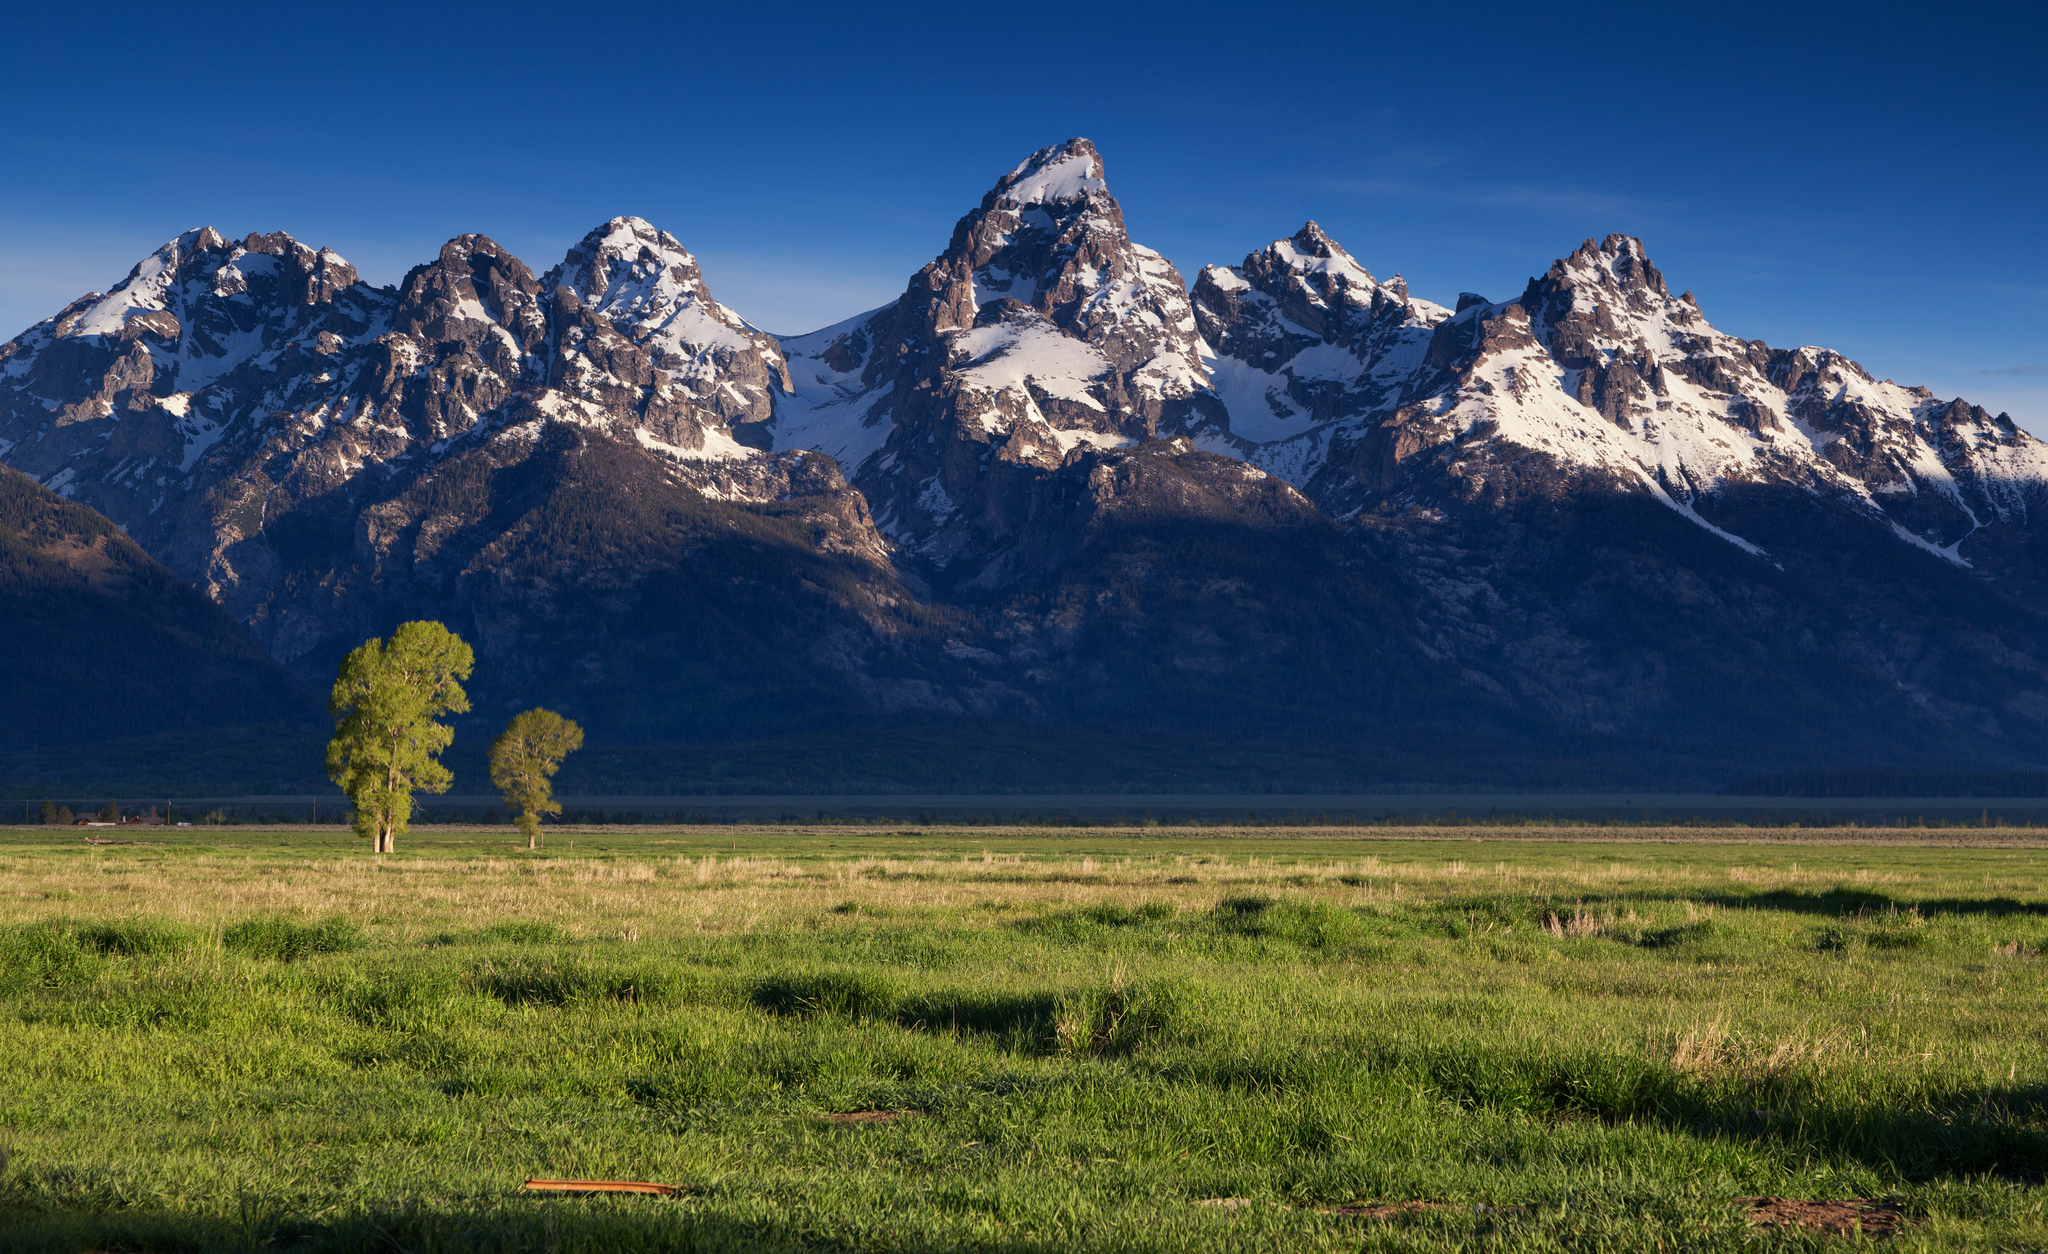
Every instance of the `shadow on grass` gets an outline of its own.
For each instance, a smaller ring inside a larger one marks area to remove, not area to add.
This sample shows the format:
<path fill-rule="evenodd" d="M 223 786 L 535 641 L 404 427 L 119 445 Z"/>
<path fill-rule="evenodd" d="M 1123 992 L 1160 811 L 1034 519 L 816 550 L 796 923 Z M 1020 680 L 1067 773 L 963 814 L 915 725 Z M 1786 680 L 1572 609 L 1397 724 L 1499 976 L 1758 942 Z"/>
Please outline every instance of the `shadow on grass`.
<path fill-rule="evenodd" d="M 2048 901 L 2025 901 L 2008 896 L 1979 898 L 1911 898 L 1853 889 L 1833 888 L 1815 892 L 1788 888 L 1753 892 L 1692 892 L 1631 889 L 1574 893 L 1568 897 L 1498 896 L 1441 899 L 1417 910 L 1417 918 L 1467 918 L 1514 926 L 1540 920 L 1545 913 L 1577 909 L 1626 907 L 1657 903 L 1699 905 L 1731 910 L 1762 910 L 1827 917 L 1866 916 L 1913 911 L 1928 919 L 1937 915 L 2048 916 Z"/>
<path fill-rule="evenodd" d="M 111 1213 L 12 1210 L 0 1232 L 0 1254 L 97 1254 L 102 1251 L 201 1252 L 288 1250 L 302 1254 L 399 1250 L 411 1254 L 459 1254 L 470 1251 L 544 1250 L 552 1254 L 664 1254 L 675 1252 L 868 1250 L 877 1247 L 872 1233 L 829 1234 L 786 1222 L 743 1223 L 711 1212 L 691 1199 L 605 1196 L 548 1198 L 520 1195 L 466 1207 L 402 1202 L 313 1220 L 267 1206 L 245 1206 L 237 1216 L 201 1216 L 128 1210 Z M 1074 1248 L 1070 1240 L 1016 1238 L 976 1240 L 973 1248 L 1017 1254 L 1049 1254 Z M 891 1228 L 885 1248 L 904 1251 L 956 1250 L 957 1238 L 936 1239 Z"/>
<path fill-rule="evenodd" d="M 800 1018 L 831 1016 L 848 1019 L 888 1021 L 912 1030 L 942 1034 L 951 1033 L 994 1037 L 1010 1048 L 1042 1053 L 1051 1043 L 1059 999 L 1051 991 L 1016 994 L 952 990 L 904 995 L 891 981 L 867 972 L 823 972 L 774 976 L 757 981 L 749 992 L 754 1006 L 777 1015 Z"/>
<path fill-rule="evenodd" d="M 1703 1077 L 1650 1061 L 1608 1056 L 1548 1059 L 1485 1051 L 1450 1054 L 1384 1055 L 1377 1066 L 1417 1078 L 1429 1092 L 1458 1105 L 1519 1112 L 1536 1117 L 1591 1117 L 1607 1123 L 1652 1123 L 1697 1136 L 1774 1143 L 1791 1155 L 1846 1159 L 1912 1180 L 1992 1175 L 2038 1182 L 2048 1171 L 2048 1085 L 1962 1087 L 1903 1106 L 1868 1100 L 1853 1090 L 1827 1091 L 1808 1078 L 1794 1075 L 1755 1077 Z"/>
<path fill-rule="evenodd" d="M 665 1254 L 670 1251 L 746 1251 L 851 1248 L 845 1244 L 777 1225 L 752 1227 L 691 1211 L 671 1199 L 636 1199 L 631 1202 L 575 1198 L 556 1201 L 485 1205 L 469 1210 L 401 1205 L 311 1222 L 282 1211 L 228 1218 L 146 1213 L 86 1214 L 73 1213 L 11 1214 L 0 1237 L 0 1254 L 95 1254 L 100 1251 L 205 1252 L 287 1250 L 309 1254 L 348 1251 L 404 1251 L 413 1254 L 540 1249 L 561 1254 Z"/>
<path fill-rule="evenodd" d="M 1015 994 L 956 993 L 948 992 L 906 999 L 895 1010 L 896 1021 L 906 1027 L 942 1033 L 955 1032 L 1037 1042 L 1049 1041 L 1058 1007 L 1058 998 L 1050 992 Z"/>
<path fill-rule="evenodd" d="M 1089 944 L 1117 935 L 1147 936 L 1199 951 L 1248 942 L 1269 944 L 1323 957 L 1352 956 L 1371 949 L 1391 932 L 1388 921 L 1359 910 L 1319 900 L 1260 894 L 1238 894 L 1224 897 L 1209 911 L 1184 911 L 1167 902 L 1152 902 L 1133 907 L 1112 903 L 1052 912 L 1012 923 L 1019 932 L 1059 943 Z"/>
<path fill-rule="evenodd" d="M 1753 894 L 1713 894 L 1691 898 L 1700 903 L 1723 907 L 1770 910 L 1828 916 L 1902 912 L 1917 909 L 1926 918 L 1938 915 L 2048 916 L 2048 902 L 2028 902 L 2009 897 L 1973 898 L 1904 899 L 1871 892 L 1832 889 L 1815 894 L 1783 889 Z"/>
<path fill-rule="evenodd" d="M 571 961 L 527 961 L 500 965 L 487 963 L 468 972 L 469 982 L 478 990 L 512 1006 L 528 1004 L 558 1006 L 605 1000 L 625 1002 L 660 1001 L 668 995 L 667 980 L 657 972 L 594 969 Z"/>
<path fill-rule="evenodd" d="M 749 997 L 757 1007 L 779 1015 L 802 1018 L 822 1016 L 890 1024 L 921 1033 L 981 1037 L 1009 1052 L 1040 1055 L 1072 1050 L 1117 1054 L 1166 1036 L 1188 1039 L 1201 1034 L 1201 1022 L 1211 1009 L 1183 984 L 1153 980 L 1095 990 L 992 992 L 951 989 L 905 994 L 884 978 L 867 973 L 827 972 L 772 977 L 755 982 Z"/>

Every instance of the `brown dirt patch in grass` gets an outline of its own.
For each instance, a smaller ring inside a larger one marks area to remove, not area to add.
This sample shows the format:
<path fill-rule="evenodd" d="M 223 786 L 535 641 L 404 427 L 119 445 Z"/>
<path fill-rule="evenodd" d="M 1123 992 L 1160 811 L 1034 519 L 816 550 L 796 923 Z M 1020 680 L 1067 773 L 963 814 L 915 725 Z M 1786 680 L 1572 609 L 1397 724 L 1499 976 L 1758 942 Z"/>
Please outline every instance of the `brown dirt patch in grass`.
<path fill-rule="evenodd" d="M 1526 1213 L 1529 1208 L 1524 1206 L 1499 1206 L 1482 1203 L 1461 1203 L 1415 1200 L 1378 1203 L 1354 1203 L 1314 1208 L 1323 1213 L 1337 1216 L 1384 1221 L 1413 1217 L 1433 1212 L 1463 1211 L 1483 1216 L 1517 1215 Z"/>
<path fill-rule="evenodd" d="M 826 1113 L 823 1117 L 827 1122 L 840 1126 L 861 1126 L 891 1124 L 908 1117 L 908 1111 L 867 1110 L 863 1111 Z"/>
<path fill-rule="evenodd" d="M 1837 1234 L 1853 1234 L 1860 1228 L 1864 1236 L 1876 1238 L 1891 1235 L 1904 1221 L 1903 1209 L 1897 1204 L 1869 1199 L 1809 1200 L 1763 1197 L 1736 1198 L 1737 1204 L 1747 1208 L 1749 1222 L 1757 1226 L 1810 1228 Z"/>
<path fill-rule="evenodd" d="M 1411 1218 L 1430 1213 L 1465 1211 L 1484 1216 L 1516 1215 L 1526 1213 L 1529 1208 L 1522 1206 L 1494 1206 L 1483 1203 L 1474 1204 L 1416 1200 L 1376 1203 L 1350 1203 L 1327 1206 L 1301 1207 L 1287 1207 L 1291 1209 L 1311 1209 L 1317 1212 L 1340 1217 L 1384 1221 Z M 1246 1208 L 1255 1204 L 1253 1199 L 1238 1197 L 1213 1197 L 1195 1200 L 1196 1205 L 1228 1209 Z M 1276 1203 L 1286 1208 L 1287 1203 Z"/>
<path fill-rule="evenodd" d="M 1450 1203 L 1410 1200 L 1390 1203 L 1357 1203 L 1317 1208 L 1324 1213 L 1339 1216 L 1383 1221 L 1414 1216 L 1434 1211 L 1453 1209 Z"/>

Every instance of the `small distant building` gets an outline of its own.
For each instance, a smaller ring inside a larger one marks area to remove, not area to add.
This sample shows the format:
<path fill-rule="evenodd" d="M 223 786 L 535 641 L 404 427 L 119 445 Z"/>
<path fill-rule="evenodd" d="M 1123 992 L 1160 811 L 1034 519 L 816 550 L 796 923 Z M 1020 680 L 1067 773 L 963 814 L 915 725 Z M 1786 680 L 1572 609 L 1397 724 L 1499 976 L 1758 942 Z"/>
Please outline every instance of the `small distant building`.
<path fill-rule="evenodd" d="M 114 820 L 108 820 L 99 813 L 88 812 L 77 815 L 73 821 L 73 826 L 90 827 L 140 826 L 156 826 L 164 824 L 164 819 L 157 814 L 152 806 L 150 811 L 127 816 Z"/>

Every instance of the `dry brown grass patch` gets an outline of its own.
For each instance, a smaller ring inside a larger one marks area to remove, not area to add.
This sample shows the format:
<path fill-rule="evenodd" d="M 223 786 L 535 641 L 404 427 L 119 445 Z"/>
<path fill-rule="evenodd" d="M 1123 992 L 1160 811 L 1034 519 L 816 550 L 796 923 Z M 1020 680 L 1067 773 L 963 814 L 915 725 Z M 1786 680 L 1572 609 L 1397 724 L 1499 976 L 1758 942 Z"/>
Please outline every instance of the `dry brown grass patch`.
<path fill-rule="evenodd" d="M 1562 918 L 1555 912 L 1548 913 L 1543 924 L 1544 930 L 1556 939 L 1577 939 L 1601 936 L 1608 930 L 1608 921 L 1580 911 L 1574 911 L 1569 918 Z"/>
<path fill-rule="evenodd" d="M 1806 1069 L 1818 1073 L 1845 1048 L 1840 1037 L 1833 1034 L 1794 1033 L 1767 1039 L 1749 1039 L 1730 1031 L 1724 1016 L 1680 1032 L 1669 1054 L 1674 1069 L 1702 1077 L 1733 1076 L 1755 1081 L 1770 1080 Z"/>
<path fill-rule="evenodd" d="M 1739 1197 L 1734 1201 L 1748 1210 L 1748 1222 L 1756 1226 L 1809 1228 L 1839 1235 L 1853 1235 L 1860 1231 L 1863 1236 L 1877 1238 L 1893 1234 L 1904 1222 L 1904 1210 L 1896 1203 L 1870 1199 L 1808 1200 L 1765 1197 Z"/>

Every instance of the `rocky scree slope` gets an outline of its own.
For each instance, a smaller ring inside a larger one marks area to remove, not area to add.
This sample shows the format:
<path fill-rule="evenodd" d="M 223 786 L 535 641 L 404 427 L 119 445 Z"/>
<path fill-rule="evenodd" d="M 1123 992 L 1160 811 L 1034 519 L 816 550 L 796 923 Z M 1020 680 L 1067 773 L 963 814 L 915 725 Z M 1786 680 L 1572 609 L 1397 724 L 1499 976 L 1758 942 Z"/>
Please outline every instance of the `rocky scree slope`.
<path fill-rule="evenodd" d="M 479 644 L 482 720 L 542 700 L 620 741 L 763 734 L 903 711 L 1344 735 L 1426 724 L 1506 736 L 1574 732 L 1617 747 L 1711 745 L 1759 763 L 1932 754 L 2026 758 L 2048 741 L 2039 523 L 2048 455 L 2007 419 L 1881 381 L 1824 349 L 1778 350 L 1721 334 L 1621 235 L 1581 247 L 1505 305 L 1467 294 L 1449 309 L 1376 277 L 1313 223 L 1186 288 L 1171 263 L 1130 239 L 1097 150 L 1078 139 L 1034 153 L 996 185 L 892 304 L 816 333 L 776 340 L 717 303 L 682 244 L 638 218 L 604 223 L 540 279 L 484 236 L 461 236 L 389 290 L 287 237 L 191 232 L 165 246 L 111 293 L 87 297 L 0 349 L 0 459 L 101 510 L 245 623 L 271 654 L 316 679 L 362 637 L 411 615 L 439 616 Z"/>

